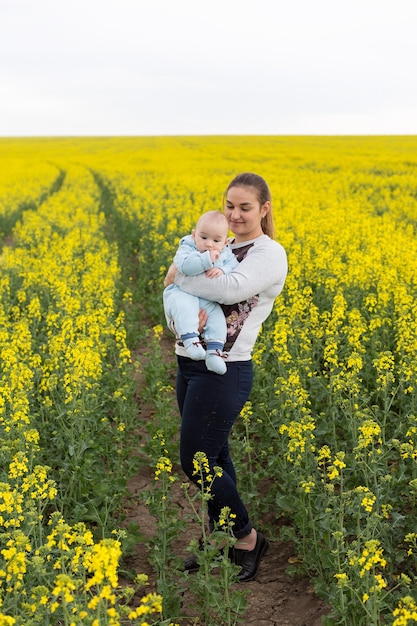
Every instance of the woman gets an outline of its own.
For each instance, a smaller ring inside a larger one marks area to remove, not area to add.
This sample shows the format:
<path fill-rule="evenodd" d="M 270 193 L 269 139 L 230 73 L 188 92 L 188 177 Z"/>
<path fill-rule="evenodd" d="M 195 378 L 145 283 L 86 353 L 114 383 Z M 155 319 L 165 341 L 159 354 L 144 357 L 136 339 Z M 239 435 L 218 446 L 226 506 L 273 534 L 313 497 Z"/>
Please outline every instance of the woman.
<path fill-rule="evenodd" d="M 230 244 L 239 264 L 231 273 L 211 279 L 203 275 L 185 276 L 171 267 L 165 281 L 165 286 L 174 281 L 181 289 L 193 295 L 220 303 L 226 318 L 228 333 L 223 355 L 227 363 L 227 371 L 224 375 L 208 372 L 203 361 L 195 361 L 187 357 L 184 348 L 177 339 L 176 349 L 178 368 L 176 393 L 182 419 L 180 443 L 180 453 L 182 468 L 190 480 L 195 481 L 193 461 L 196 452 L 205 452 L 211 467 L 220 466 L 223 470 L 222 476 L 215 479 L 211 488 L 211 498 L 207 504 L 211 529 L 219 518 L 222 508 L 227 506 L 236 517 L 233 530 L 236 540 L 233 553 L 235 563 L 241 567 L 237 577 L 241 581 L 250 581 L 256 576 L 261 559 L 269 546 L 266 538 L 254 529 L 237 489 L 235 472 L 229 451 L 228 438 L 234 422 L 249 397 L 253 382 L 251 353 L 262 323 L 271 312 L 275 299 L 283 288 L 287 273 L 287 258 L 283 247 L 273 239 L 274 233 L 270 191 L 264 179 L 254 173 L 244 173 L 235 177 L 226 190 L 224 211 L 234 238 Z M 189 570 L 195 566 L 195 559 L 187 562 Z"/>

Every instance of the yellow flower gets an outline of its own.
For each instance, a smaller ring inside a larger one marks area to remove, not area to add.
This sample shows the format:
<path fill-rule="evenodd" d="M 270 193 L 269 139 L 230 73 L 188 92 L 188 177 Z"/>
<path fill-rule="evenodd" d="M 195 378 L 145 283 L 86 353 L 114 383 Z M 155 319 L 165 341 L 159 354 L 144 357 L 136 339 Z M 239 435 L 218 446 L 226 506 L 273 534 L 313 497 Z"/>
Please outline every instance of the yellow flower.
<path fill-rule="evenodd" d="M 160 457 L 156 465 L 155 475 L 154 473 L 155 480 L 159 480 L 159 476 L 163 473 L 167 473 L 167 474 L 171 473 L 172 469 L 172 463 L 168 457 L 163 456 L 161 457 Z"/>
<path fill-rule="evenodd" d="M 99 542 L 101 543 L 93 545 L 91 553 L 85 556 L 85 565 L 88 572 L 92 574 L 91 578 L 87 582 L 85 586 L 87 590 L 96 585 L 100 585 L 105 581 L 115 589 L 118 585 L 118 577 L 117 570 L 121 553 L 121 547 L 119 541 L 112 539 L 104 539 Z"/>
<path fill-rule="evenodd" d="M 156 613 L 162 613 L 162 598 L 159 594 L 151 593 L 142 598 L 141 602 L 139 607 L 129 613 L 128 618 L 133 619 L 139 618 L 145 615 L 148 615 Z M 145 622 L 140 623 L 144 626 Z"/>
<path fill-rule="evenodd" d="M 350 582 L 346 573 L 337 573 L 333 576 L 337 579 L 337 583 L 339 587 L 343 587 L 347 585 Z"/>

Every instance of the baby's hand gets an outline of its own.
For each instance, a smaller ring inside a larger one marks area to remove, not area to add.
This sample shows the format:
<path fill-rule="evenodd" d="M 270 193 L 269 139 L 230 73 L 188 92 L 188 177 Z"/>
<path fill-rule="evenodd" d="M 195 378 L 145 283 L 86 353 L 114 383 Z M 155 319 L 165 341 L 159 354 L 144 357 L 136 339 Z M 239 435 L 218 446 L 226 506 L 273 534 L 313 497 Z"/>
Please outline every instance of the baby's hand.
<path fill-rule="evenodd" d="M 211 262 L 213 263 L 217 260 L 218 260 L 220 256 L 220 252 L 217 250 L 210 250 L 209 255 L 210 253 Z"/>
<path fill-rule="evenodd" d="M 223 270 L 222 270 L 219 268 L 212 268 L 210 269 L 205 271 L 205 273 L 206 277 L 211 278 L 218 277 L 224 274 Z"/>

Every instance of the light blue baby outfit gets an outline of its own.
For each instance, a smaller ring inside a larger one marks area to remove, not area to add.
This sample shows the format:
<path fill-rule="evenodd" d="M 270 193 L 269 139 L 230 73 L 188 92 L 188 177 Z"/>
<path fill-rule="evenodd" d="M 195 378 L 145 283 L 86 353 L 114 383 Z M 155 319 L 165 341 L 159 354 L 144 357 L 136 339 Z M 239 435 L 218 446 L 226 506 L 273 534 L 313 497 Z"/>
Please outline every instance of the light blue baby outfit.
<path fill-rule="evenodd" d="M 221 356 L 227 333 L 225 316 L 219 304 L 187 293 L 173 283 L 165 289 L 163 295 L 164 309 L 168 325 L 171 329 L 173 321 L 176 335 L 180 337 L 188 356 L 196 361 L 205 359 L 207 368 L 215 373 L 222 374 L 226 372 L 226 366 L 224 360 Z M 199 252 L 191 235 L 187 235 L 181 239 L 178 249 L 174 257 L 174 263 L 178 271 L 187 276 L 194 276 L 214 267 L 220 268 L 226 274 L 230 273 L 239 264 L 228 243 L 222 250 L 219 259 L 212 263 L 209 251 Z M 204 350 L 199 340 L 199 309 L 204 309 L 207 313 L 208 319 L 202 334 L 208 349 Z"/>

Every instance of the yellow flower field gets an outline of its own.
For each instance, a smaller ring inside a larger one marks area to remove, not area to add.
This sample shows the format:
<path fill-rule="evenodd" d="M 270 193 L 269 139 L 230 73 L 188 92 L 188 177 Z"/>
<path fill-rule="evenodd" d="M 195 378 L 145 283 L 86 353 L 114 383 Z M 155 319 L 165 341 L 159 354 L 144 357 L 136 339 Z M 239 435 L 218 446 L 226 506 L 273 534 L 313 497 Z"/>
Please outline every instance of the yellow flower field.
<path fill-rule="evenodd" d="M 161 607 L 159 596 L 124 614 L 117 575 L 122 545 L 110 532 L 118 523 L 128 475 L 139 470 L 132 459 L 137 413 L 132 373 L 138 341 L 159 345 L 162 335 L 151 330 L 165 324 L 162 309 L 163 277 L 181 236 L 188 234 L 202 211 L 221 208 L 226 185 L 237 172 L 254 171 L 265 177 L 271 187 L 277 237 L 287 250 L 289 263 L 288 281 L 261 333 L 255 349 L 256 382 L 253 394 L 234 435 L 233 448 L 251 510 L 259 517 L 272 512 L 282 523 L 281 538 L 295 542 L 300 572 L 313 578 L 316 590 L 333 609 L 325 625 L 412 625 L 416 607 L 417 419 L 417 137 L 212 137 L 0 139 L 0 319 L 0 423 L 1 427 L 0 526 L 0 624 L 95 624 L 144 623 L 148 610 L 154 620 L 179 620 Z M 169 376 L 162 363 L 144 364 L 147 388 L 158 418 L 148 429 L 147 455 L 168 468 L 176 465 L 175 422 L 167 405 L 171 393 Z M 267 496 L 257 496 L 258 480 L 268 484 Z"/>

